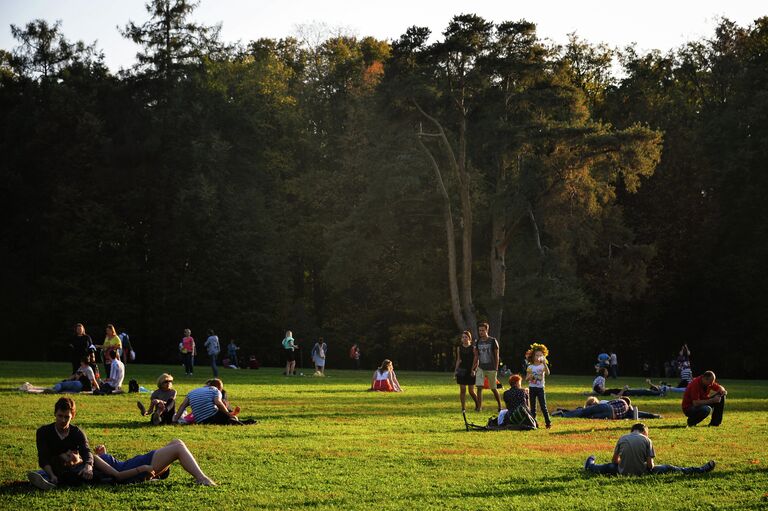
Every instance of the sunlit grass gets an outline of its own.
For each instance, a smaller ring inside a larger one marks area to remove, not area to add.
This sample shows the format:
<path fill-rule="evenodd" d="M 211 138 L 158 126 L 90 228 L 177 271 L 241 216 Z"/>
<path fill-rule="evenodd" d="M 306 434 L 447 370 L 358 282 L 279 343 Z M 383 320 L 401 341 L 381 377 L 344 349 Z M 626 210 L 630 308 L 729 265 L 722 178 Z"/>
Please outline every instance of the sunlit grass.
<path fill-rule="evenodd" d="M 4 509 L 300 509 L 524 509 L 764 509 L 768 506 L 765 446 L 768 439 L 768 384 L 764 381 L 723 381 L 729 391 L 725 420 L 721 428 L 685 428 L 678 395 L 633 399 L 644 410 L 662 413 L 665 418 L 648 422 L 659 462 L 693 466 L 714 458 L 718 462 L 714 472 L 703 476 L 668 475 L 639 478 L 609 478 L 586 475 L 582 469 L 585 457 L 594 453 L 600 462 L 608 461 L 615 441 L 632 424 L 628 421 L 597 421 L 553 418 L 554 429 L 529 432 L 465 432 L 456 389 L 450 374 L 398 372 L 403 394 L 366 393 L 371 373 L 328 370 L 328 378 L 283 377 L 278 369 L 220 371 L 231 401 L 243 409 L 241 416 L 259 419 L 255 426 L 150 427 L 134 405 L 137 397 L 146 401 L 148 395 L 76 396 L 78 411 L 75 423 L 85 430 L 92 444 L 105 443 L 117 457 L 128 457 L 159 446 L 178 436 L 188 444 L 205 472 L 221 485 L 216 488 L 200 488 L 177 465 L 165 482 L 117 487 L 109 486 L 40 492 L 26 483 L 25 471 L 36 468 L 35 428 L 51 421 L 56 395 L 27 395 L 12 390 L 25 381 L 48 386 L 67 370 L 67 364 L 0 362 L 0 383 L 4 404 L 0 412 L 0 500 Z M 550 409 L 580 405 L 591 381 L 591 376 L 554 376 L 549 379 L 547 396 Z M 129 365 L 128 376 L 151 390 L 159 372 L 174 372 L 180 396 L 202 383 L 211 370 L 198 366 L 194 379 L 184 377 L 181 367 Z M 484 423 L 492 413 L 468 414 L 475 423 Z M 621 378 L 618 384 L 642 385 L 641 378 Z"/>

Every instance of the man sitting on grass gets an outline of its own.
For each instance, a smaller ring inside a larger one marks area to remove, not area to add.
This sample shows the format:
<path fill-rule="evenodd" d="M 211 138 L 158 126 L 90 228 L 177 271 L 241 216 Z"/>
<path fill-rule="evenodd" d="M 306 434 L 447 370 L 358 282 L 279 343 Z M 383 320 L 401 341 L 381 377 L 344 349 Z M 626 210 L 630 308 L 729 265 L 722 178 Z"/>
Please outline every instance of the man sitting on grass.
<path fill-rule="evenodd" d="M 720 425 L 722 421 L 725 402 L 725 397 L 727 393 L 726 389 L 717 383 L 715 373 L 711 371 L 707 371 L 702 375 L 695 378 L 686 387 L 682 402 L 682 408 L 684 413 L 687 417 L 687 426 L 694 426 L 701 422 L 708 416 L 712 414 L 709 425 L 715 427 Z"/>
<path fill-rule="evenodd" d="M 41 427 L 36 431 L 36 441 L 38 456 L 38 464 L 42 470 L 28 472 L 28 478 L 33 485 L 44 490 L 55 488 L 57 484 L 77 485 L 93 479 L 93 459 L 86 435 L 78 428 L 70 423 L 76 414 L 76 404 L 70 397 L 62 397 L 55 404 L 54 410 L 55 422 Z M 56 465 L 56 458 L 60 455 L 69 451 L 77 452 L 82 460 L 81 464 L 74 468 L 61 469 L 56 473 L 52 467 Z"/>
<path fill-rule="evenodd" d="M 213 424 L 240 425 L 242 424 L 237 417 L 235 412 L 230 412 L 224 402 L 222 394 L 223 384 L 220 379 L 216 378 L 207 381 L 206 386 L 192 390 L 184 399 L 173 418 L 173 422 L 177 422 L 185 411 L 187 407 L 191 407 L 194 423 L 199 424 Z"/>
<path fill-rule="evenodd" d="M 648 427 L 642 423 L 637 423 L 632 426 L 630 433 L 621 437 L 618 441 L 614 450 L 612 462 L 607 464 L 595 464 L 595 456 L 589 456 L 585 463 L 585 470 L 598 474 L 609 475 L 631 475 L 662 474 L 670 472 L 678 472 L 686 474 L 710 472 L 714 467 L 716 462 L 710 461 L 699 467 L 679 467 L 671 465 L 654 465 L 655 454 L 652 443 L 648 435 Z"/>

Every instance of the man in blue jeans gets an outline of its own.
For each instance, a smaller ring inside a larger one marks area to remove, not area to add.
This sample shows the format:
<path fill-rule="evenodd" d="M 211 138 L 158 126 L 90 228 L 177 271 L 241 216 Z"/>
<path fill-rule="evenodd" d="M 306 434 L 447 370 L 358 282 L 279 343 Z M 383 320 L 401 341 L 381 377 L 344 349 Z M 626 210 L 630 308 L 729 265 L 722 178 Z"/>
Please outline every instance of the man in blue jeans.
<path fill-rule="evenodd" d="M 609 475 L 631 475 L 662 474 L 672 472 L 678 472 L 686 474 L 703 473 L 713 470 L 716 462 L 710 461 L 699 467 L 679 467 L 671 465 L 654 465 L 655 454 L 652 443 L 648 435 L 648 427 L 642 423 L 637 423 L 632 426 L 630 433 L 621 437 L 616 444 L 611 464 L 595 464 L 595 456 L 589 456 L 585 463 L 585 470 L 598 474 Z"/>

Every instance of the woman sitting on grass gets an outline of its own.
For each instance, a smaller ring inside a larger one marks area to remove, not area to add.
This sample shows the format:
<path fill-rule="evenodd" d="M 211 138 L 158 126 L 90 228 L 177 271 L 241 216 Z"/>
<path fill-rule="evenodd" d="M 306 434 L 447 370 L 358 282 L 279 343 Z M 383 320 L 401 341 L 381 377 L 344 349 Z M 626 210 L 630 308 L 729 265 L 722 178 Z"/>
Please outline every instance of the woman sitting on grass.
<path fill-rule="evenodd" d="M 173 384 L 173 376 L 164 372 L 157 380 L 157 389 L 150 395 L 150 405 L 148 411 L 140 400 L 137 404 L 142 416 L 151 415 L 150 422 L 153 425 L 168 424 L 173 424 L 173 417 L 175 413 L 175 399 L 177 394 L 176 390 L 172 388 Z"/>
<path fill-rule="evenodd" d="M 373 374 L 371 386 L 369 390 L 373 391 L 390 392 L 400 392 L 402 391 L 394 371 L 392 362 L 388 359 L 385 359 L 377 370 Z"/>
<path fill-rule="evenodd" d="M 203 473 L 194 457 L 181 439 L 175 439 L 165 446 L 141 455 L 136 456 L 125 461 L 120 461 L 107 453 L 104 445 L 96 446 L 93 469 L 102 481 L 112 479 L 120 483 L 129 483 L 140 482 L 154 478 L 167 478 L 172 462 L 178 460 L 184 469 L 193 476 L 198 484 L 206 486 L 213 486 L 217 484 Z M 69 469 L 83 462 L 78 452 L 69 450 L 58 457 L 62 468 Z"/>

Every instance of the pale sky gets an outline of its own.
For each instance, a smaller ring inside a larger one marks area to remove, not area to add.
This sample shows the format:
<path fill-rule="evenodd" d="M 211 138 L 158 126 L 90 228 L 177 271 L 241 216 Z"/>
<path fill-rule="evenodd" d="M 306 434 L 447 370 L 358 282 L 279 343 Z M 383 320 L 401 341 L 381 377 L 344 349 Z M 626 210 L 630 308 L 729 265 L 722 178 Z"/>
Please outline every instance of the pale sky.
<path fill-rule="evenodd" d="M 347 32 L 361 37 L 370 35 L 380 39 L 397 39 L 410 25 L 428 26 L 436 37 L 442 32 L 453 14 L 474 13 L 494 22 L 524 19 L 537 23 L 539 35 L 557 43 L 564 43 L 571 31 L 590 42 L 622 47 L 634 42 L 640 50 L 658 49 L 665 51 L 699 38 L 712 36 L 718 18 L 724 16 L 746 27 L 759 17 L 768 15 L 768 2 L 749 0 L 543 0 L 522 2 L 518 0 L 431 1 L 397 0 L 378 2 L 326 0 L 202 0 L 193 18 L 203 24 L 222 23 L 222 39 L 226 42 L 249 41 L 263 37 L 277 38 L 295 35 L 299 25 L 321 22 L 333 27 L 345 27 Z M 105 54 L 107 64 L 113 71 L 133 65 L 137 47 L 118 33 L 117 26 L 123 26 L 130 20 L 141 23 L 147 19 L 143 0 L 0 0 L 0 48 L 9 50 L 17 44 L 10 34 L 10 24 L 21 25 L 33 19 L 61 20 L 63 32 L 69 40 L 97 41 L 97 45 Z"/>

